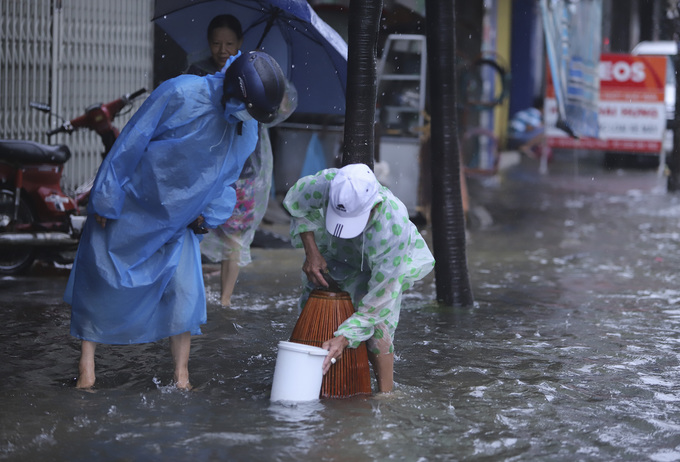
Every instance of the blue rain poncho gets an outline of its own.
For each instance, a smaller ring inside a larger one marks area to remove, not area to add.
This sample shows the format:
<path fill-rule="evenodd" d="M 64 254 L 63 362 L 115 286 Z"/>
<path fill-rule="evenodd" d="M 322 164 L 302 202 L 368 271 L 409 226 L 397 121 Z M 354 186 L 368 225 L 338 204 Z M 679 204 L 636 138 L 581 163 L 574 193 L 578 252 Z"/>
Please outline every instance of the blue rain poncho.
<path fill-rule="evenodd" d="M 183 75 L 165 82 L 152 93 L 126 126 L 98 171 L 88 205 L 88 217 L 63 299 L 72 305 L 71 334 L 78 338 L 101 343 L 122 344 L 151 342 L 188 331 L 195 335 L 201 333 L 200 326 L 206 322 L 206 305 L 198 237 L 187 227 L 202 214 L 208 227 L 215 227 L 228 220 L 237 199 L 232 185 L 238 178 L 244 164 L 257 142 L 257 121 L 251 120 L 243 123 L 239 129 L 239 122 L 232 114 L 243 107 L 224 108 L 221 103 L 224 73 L 202 77 Z M 104 229 L 92 218 L 93 213 L 109 219 Z"/>
<path fill-rule="evenodd" d="M 300 233 L 313 232 L 317 247 L 326 261 L 330 276 L 350 295 L 356 312 L 341 324 L 334 335 L 343 335 L 349 342 L 349 348 L 357 348 L 362 341 L 366 341 L 368 349 L 375 354 L 393 354 L 393 341 L 400 314 L 402 294 L 417 281 L 425 277 L 434 267 L 434 259 L 425 241 L 409 218 L 406 206 L 387 188 L 382 186 L 374 209 L 362 234 L 352 239 L 336 238 L 326 231 L 325 216 L 328 205 L 330 184 L 339 169 L 331 168 L 300 179 L 288 191 L 283 204 L 292 216 L 291 227 L 292 244 L 297 247 L 303 247 Z M 303 273 L 304 288 L 298 304 L 301 310 L 306 303 L 310 293 L 314 288 Z"/>

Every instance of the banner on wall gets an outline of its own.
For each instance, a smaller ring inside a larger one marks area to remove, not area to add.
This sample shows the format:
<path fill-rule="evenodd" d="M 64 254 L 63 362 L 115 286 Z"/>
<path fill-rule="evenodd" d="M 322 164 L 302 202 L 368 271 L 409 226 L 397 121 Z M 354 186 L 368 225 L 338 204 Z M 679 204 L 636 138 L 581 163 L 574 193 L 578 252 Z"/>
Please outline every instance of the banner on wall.
<path fill-rule="evenodd" d="M 557 111 L 557 120 L 555 125 L 569 135 L 575 137 L 597 137 L 598 123 L 597 99 L 599 84 L 597 77 L 597 67 L 600 53 L 602 6 L 602 0 L 540 0 L 540 4 L 549 67 L 554 80 L 554 95 Z"/>
<path fill-rule="evenodd" d="M 544 107 L 546 133 L 549 145 L 558 148 L 566 148 L 645 153 L 661 153 L 666 126 L 666 119 L 664 99 L 665 80 L 667 59 L 661 56 L 635 56 L 623 54 L 602 54 L 598 68 L 600 84 L 599 102 L 597 107 L 599 136 L 575 139 L 556 127 L 559 115 L 554 82 L 549 71 L 547 74 L 546 96 Z"/>

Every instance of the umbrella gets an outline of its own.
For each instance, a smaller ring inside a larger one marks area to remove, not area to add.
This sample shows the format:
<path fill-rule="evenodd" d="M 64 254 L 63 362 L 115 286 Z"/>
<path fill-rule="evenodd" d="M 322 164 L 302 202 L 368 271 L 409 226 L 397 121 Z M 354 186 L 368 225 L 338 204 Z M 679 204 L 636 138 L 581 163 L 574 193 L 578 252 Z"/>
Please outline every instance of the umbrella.
<path fill-rule="evenodd" d="M 231 14 L 237 17 L 242 24 L 244 33 L 242 51 L 259 50 L 267 52 L 275 58 L 298 91 L 298 105 L 297 112 L 319 114 L 344 114 L 347 70 L 347 44 L 338 33 L 321 20 L 305 0 L 156 0 L 153 21 L 172 37 L 187 54 L 190 62 L 205 57 L 209 54 L 206 35 L 207 27 L 211 19 L 218 14 Z"/>

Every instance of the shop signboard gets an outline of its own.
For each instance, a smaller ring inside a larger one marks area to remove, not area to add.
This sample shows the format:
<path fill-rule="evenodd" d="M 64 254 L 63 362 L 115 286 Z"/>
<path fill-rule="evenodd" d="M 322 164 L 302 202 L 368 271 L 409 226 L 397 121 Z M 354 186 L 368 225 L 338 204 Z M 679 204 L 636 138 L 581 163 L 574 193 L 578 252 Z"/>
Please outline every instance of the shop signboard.
<path fill-rule="evenodd" d="M 595 150 L 640 153 L 660 153 L 666 126 L 666 119 L 664 97 L 666 66 L 667 61 L 665 57 L 649 56 L 637 56 L 622 54 L 601 54 L 599 67 L 600 89 L 598 111 L 599 136 L 595 138 L 584 137 L 579 139 L 572 138 L 556 127 L 558 112 L 553 83 L 548 69 L 545 103 L 544 107 L 546 132 L 549 145 L 556 148 L 590 149 Z"/>

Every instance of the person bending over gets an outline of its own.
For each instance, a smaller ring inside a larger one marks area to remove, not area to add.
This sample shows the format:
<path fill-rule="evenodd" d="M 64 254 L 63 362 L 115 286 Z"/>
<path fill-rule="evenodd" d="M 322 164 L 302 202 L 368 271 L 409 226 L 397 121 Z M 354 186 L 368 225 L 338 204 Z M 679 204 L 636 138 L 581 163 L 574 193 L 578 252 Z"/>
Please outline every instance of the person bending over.
<path fill-rule="evenodd" d="M 253 52 L 230 58 L 224 72 L 206 76 L 183 75 L 164 82 L 151 94 L 126 126 L 98 171 L 88 205 L 88 215 L 64 296 L 71 307 L 71 334 L 82 340 L 77 388 L 91 388 L 95 382 L 95 350 L 97 343 L 116 344 L 148 343 L 169 337 L 174 364 L 174 382 L 178 388 L 190 389 L 188 365 L 191 336 L 201 334 L 200 325 L 206 323 L 206 304 L 199 245 L 200 236 L 206 228 L 222 224 L 231 214 L 237 196 L 232 187 L 257 141 L 258 122 L 275 116 L 283 94 L 283 74 L 277 63 L 266 53 Z"/>
<path fill-rule="evenodd" d="M 351 296 L 356 312 L 341 324 L 332 338 L 323 343 L 322 347 L 330 351 L 322 366 L 325 374 L 336 360 L 341 360 L 345 348 L 356 348 L 365 340 L 380 392 L 390 392 L 393 387 L 394 337 L 399 319 L 402 293 L 433 270 L 434 258 L 416 227 L 410 220 L 405 205 L 387 188 L 380 185 L 370 168 L 364 164 L 350 164 L 340 169 L 330 168 L 300 179 L 290 188 L 284 200 L 284 205 L 291 215 L 291 237 L 295 246 L 304 248 L 305 260 L 302 268 L 304 287 L 300 300 L 300 308 L 304 307 L 311 291 L 316 287 L 329 287 L 323 273 L 327 273 Z"/>

